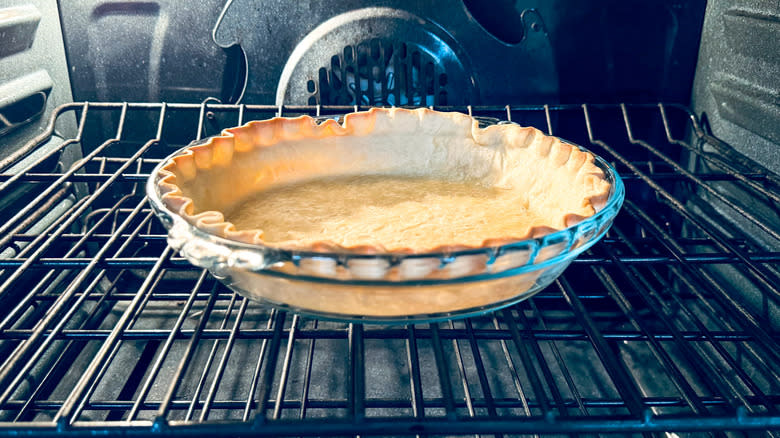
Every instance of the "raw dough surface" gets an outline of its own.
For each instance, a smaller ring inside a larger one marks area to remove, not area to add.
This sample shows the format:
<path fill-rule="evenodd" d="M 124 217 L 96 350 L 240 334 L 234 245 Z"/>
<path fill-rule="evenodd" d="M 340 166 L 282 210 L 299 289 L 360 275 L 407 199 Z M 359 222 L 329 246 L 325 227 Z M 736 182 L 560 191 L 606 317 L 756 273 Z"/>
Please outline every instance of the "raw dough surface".
<path fill-rule="evenodd" d="M 365 245 L 381 246 L 389 250 L 405 248 L 436 247 L 458 242 L 467 245 L 479 246 L 487 239 L 526 234 L 531 226 L 544 224 L 544 220 L 528 209 L 525 196 L 516 190 L 489 187 L 476 183 L 458 182 L 415 177 L 381 176 L 359 176 L 316 180 L 273 188 L 257 193 L 227 209 L 226 220 L 233 223 L 237 230 L 260 229 L 266 242 L 277 245 L 293 244 L 306 245 L 321 241 L 330 241 L 346 247 Z"/>

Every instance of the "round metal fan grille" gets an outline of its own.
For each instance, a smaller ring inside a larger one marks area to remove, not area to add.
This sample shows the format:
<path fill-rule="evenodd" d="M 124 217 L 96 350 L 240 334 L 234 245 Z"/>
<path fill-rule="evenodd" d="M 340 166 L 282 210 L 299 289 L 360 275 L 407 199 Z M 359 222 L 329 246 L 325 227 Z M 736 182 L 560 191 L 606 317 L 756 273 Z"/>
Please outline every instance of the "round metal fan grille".
<path fill-rule="evenodd" d="M 448 76 L 430 54 L 414 44 L 377 38 L 368 40 L 356 45 L 348 45 L 339 53 L 332 56 L 329 65 L 318 69 L 317 77 L 307 80 L 307 91 L 310 95 L 308 99 L 308 104 L 339 105 L 448 105 Z"/>

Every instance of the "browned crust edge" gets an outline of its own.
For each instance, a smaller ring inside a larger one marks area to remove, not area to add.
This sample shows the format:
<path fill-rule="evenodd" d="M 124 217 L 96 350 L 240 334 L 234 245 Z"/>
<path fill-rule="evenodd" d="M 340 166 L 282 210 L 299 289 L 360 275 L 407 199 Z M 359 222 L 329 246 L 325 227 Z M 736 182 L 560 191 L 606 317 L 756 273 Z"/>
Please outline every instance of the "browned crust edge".
<path fill-rule="evenodd" d="M 204 143 L 189 147 L 183 153 L 172 158 L 160 168 L 156 182 L 163 204 L 195 227 L 217 236 L 240 242 L 271 247 L 278 247 L 263 241 L 263 231 L 258 229 L 246 230 L 237 230 L 232 223 L 225 221 L 224 215 L 218 211 L 205 211 L 194 215 L 194 201 L 183 194 L 177 182 L 176 170 L 190 179 L 196 177 L 199 168 L 229 164 L 234 151 L 246 151 L 256 148 L 272 147 L 282 141 L 303 138 L 317 139 L 325 137 L 350 135 L 359 130 L 365 132 L 366 127 L 373 127 L 373 120 L 379 112 L 419 112 L 418 117 L 470 117 L 461 113 L 445 113 L 423 108 L 412 110 L 397 108 L 373 108 L 368 111 L 352 113 L 345 116 L 343 125 L 331 119 L 319 124 L 312 117 L 304 116 L 293 118 L 276 117 L 268 120 L 250 122 L 242 126 L 224 130 L 220 135 L 209 139 Z M 438 253 L 498 246 L 546 235 L 561 229 L 548 226 L 533 226 L 522 235 L 486 239 L 478 246 L 456 244 L 425 248 L 385 248 L 380 245 L 365 245 L 346 247 L 331 241 L 322 241 L 299 247 L 287 245 L 280 248 L 295 250 L 305 250 L 317 252 L 341 252 L 363 254 L 393 253 L 408 254 Z M 590 190 L 584 200 L 593 212 L 589 216 L 570 212 L 563 216 L 567 227 L 578 223 L 599 211 L 606 203 L 611 186 L 606 182 L 604 172 L 594 164 L 595 158 L 591 153 L 586 153 L 579 172 L 591 179 Z M 515 125 L 502 125 L 511 129 L 535 131 L 535 135 L 547 136 L 534 128 Z M 553 137 L 549 137 L 556 143 L 565 147 L 576 148 Z M 264 138 L 258 139 L 257 135 L 249 136 L 250 132 L 266 132 Z M 473 129 L 478 129 L 478 122 L 472 118 Z M 513 144 L 509 147 L 526 147 Z"/>

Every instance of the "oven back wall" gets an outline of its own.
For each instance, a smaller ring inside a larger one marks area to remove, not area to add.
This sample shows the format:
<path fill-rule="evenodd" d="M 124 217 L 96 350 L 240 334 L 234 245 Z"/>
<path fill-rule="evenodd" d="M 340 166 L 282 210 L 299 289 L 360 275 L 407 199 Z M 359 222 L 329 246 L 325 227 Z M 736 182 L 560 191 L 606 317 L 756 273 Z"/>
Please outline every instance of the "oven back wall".
<path fill-rule="evenodd" d="M 295 2 L 287 0 L 234 0 L 216 37 L 238 42 L 233 49 L 222 49 L 212 39 L 212 32 L 226 1 L 176 2 L 171 0 L 125 1 L 88 0 L 60 3 L 75 100 L 200 102 L 211 96 L 229 104 L 238 98 L 243 79 L 245 52 L 249 70 L 249 86 L 242 103 L 274 104 L 283 67 L 301 40 L 324 21 L 352 10 L 373 7 L 402 9 L 445 28 L 457 45 L 465 48 L 461 61 L 484 73 L 474 79 L 480 92 L 469 104 L 506 104 L 572 102 L 662 101 L 689 104 L 705 4 L 704 0 L 623 1 L 585 2 L 578 0 L 534 0 L 483 2 L 403 2 L 396 0 Z M 523 28 L 522 13 L 533 9 L 541 19 L 540 33 L 551 52 L 554 74 L 547 75 L 550 83 L 526 85 L 530 90 L 511 94 L 507 78 L 521 78 L 541 56 L 519 51 L 533 32 L 517 32 Z M 484 57 L 479 50 L 468 50 L 467 39 L 483 41 L 511 56 L 529 55 L 529 62 L 518 64 L 515 74 L 504 71 L 512 60 L 504 56 Z M 237 35 L 224 35 L 238 19 L 247 23 Z M 408 29 L 398 29 L 397 35 L 386 36 L 400 42 L 409 34 Z M 331 54 L 341 53 L 345 46 L 334 47 Z"/>

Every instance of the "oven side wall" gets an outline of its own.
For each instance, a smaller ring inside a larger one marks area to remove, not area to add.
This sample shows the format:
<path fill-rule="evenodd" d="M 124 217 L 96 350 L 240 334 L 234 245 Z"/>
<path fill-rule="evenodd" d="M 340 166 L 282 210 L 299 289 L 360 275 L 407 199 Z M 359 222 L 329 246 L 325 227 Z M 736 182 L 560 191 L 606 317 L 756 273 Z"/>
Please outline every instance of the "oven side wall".
<path fill-rule="evenodd" d="M 5 158 L 39 134 L 44 131 L 52 113 L 57 106 L 72 101 L 71 90 L 57 2 L 53 0 L 9 0 L 0 5 L 0 80 L 0 154 L 0 158 Z M 75 117 L 68 115 L 59 118 L 58 132 L 71 137 L 75 132 Z"/>
<path fill-rule="evenodd" d="M 775 0 L 710 0 L 706 12 L 692 99 L 693 108 L 698 115 L 704 115 L 714 135 L 732 145 L 742 153 L 776 173 L 780 173 L 780 4 Z"/>
<path fill-rule="evenodd" d="M 780 3 L 774 0 L 711 0 L 707 7 L 692 98 L 692 110 L 701 118 L 704 129 L 771 172 L 780 173 Z M 710 194 L 701 191 L 689 199 L 689 206 L 711 221 L 710 225 L 732 235 L 746 232 L 755 246 L 770 251 L 778 251 L 778 242 Z M 731 288 L 738 299 L 754 312 L 762 316 L 776 329 L 780 326 L 780 309 L 739 270 L 732 266 L 712 265 L 709 272 Z M 780 227 L 780 214 L 776 204 L 746 194 L 738 185 L 726 182 L 710 184 L 718 191 L 767 223 Z M 701 145 L 704 152 L 714 154 L 735 165 L 746 165 L 745 170 L 757 172 L 758 166 L 750 163 L 740 163 L 705 143 Z M 693 170 L 700 172 L 713 171 L 711 167 L 700 161 L 692 165 Z M 772 184 L 767 180 L 767 189 L 772 190 Z"/>

